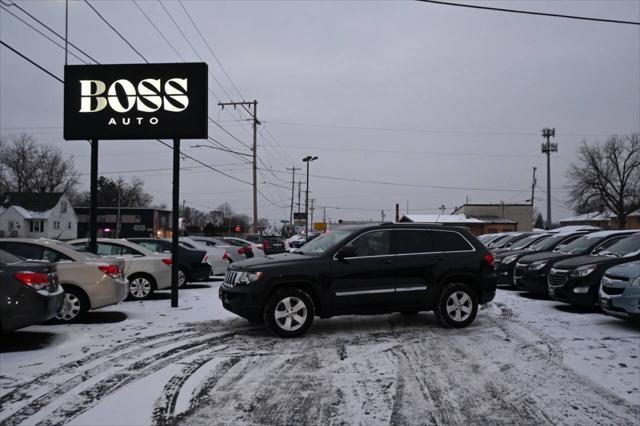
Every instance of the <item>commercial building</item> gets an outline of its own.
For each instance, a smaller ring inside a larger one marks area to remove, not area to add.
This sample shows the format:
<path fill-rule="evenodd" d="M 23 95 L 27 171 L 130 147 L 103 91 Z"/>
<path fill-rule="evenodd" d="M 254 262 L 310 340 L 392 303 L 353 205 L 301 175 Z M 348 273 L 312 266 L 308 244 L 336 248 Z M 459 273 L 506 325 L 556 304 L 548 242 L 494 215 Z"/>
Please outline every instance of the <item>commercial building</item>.
<path fill-rule="evenodd" d="M 123 238 L 132 237 L 146 237 L 167 238 L 171 237 L 172 210 L 152 208 L 114 207 L 99 207 L 97 213 L 98 233 L 98 237 L 119 237 Z M 76 207 L 75 209 L 78 215 L 78 238 L 89 237 L 89 207 Z"/>
<path fill-rule="evenodd" d="M 481 219 L 473 217 L 469 217 L 464 214 L 438 215 L 415 215 L 411 214 L 402 216 L 399 222 L 428 223 L 438 223 L 443 225 L 456 226 L 462 226 L 467 228 L 475 235 L 480 235 L 488 233 L 515 231 L 518 225 L 516 222 L 506 219 L 494 218 L 496 219 Z"/>
<path fill-rule="evenodd" d="M 454 215 L 461 214 L 482 220 L 488 224 L 486 233 L 504 232 L 508 230 L 523 231 L 531 231 L 533 227 L 533 206 L 530 204 L 512 204 L 500 203 L 498 204 L 465 204 L 455 209 L 452 213 Z M 516 224 L 515 229 L 511 229 L 512 223 Z"/>

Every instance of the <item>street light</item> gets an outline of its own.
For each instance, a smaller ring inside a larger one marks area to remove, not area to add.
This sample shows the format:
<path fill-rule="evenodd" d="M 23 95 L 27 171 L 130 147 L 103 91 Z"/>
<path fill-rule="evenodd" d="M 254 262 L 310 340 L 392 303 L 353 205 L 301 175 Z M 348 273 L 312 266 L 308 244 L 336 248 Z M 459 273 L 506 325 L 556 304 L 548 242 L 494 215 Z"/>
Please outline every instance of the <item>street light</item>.
<path fill-rule="evenodd" d="M 319 158 L 316 156 L 306 156 L 301 160 L 306 163 L 306 183 L 305 206 L 305 240 L 308 241 L 309 237 L 309 224 L 308 207 L 308 203 L 309 197 L 308 199 L 309 189 L 309 163 Z"/>

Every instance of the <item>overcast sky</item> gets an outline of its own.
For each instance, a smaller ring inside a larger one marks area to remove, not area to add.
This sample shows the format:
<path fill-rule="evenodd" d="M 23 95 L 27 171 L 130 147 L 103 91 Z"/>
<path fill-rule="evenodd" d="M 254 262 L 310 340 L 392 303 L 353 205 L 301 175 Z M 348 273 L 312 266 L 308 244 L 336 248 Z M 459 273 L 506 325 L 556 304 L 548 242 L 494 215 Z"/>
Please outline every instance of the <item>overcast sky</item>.
<path fill-rule="evenodd" d="M 163 2 L 179 30 L 157 0 L 137 2 L 172 46 L 168 44 L 132 1 L 94 1 L 90 2 L 149 62 L 171 62 L 188 61 L 206 61 L 215 80 L 210 77 L 209 115 L 235 137 L 212 124 L 208 134 L 233 149 L 248 153 L 252 130 L 247 114 L 219 109 L 217 101 L 258 100 L 260 168 L 259 180 L 259 215 L 275 222 L 289 217 L 291 166 L 303 167 L 302 157 L 315 154 L 320 158 L 311 164 L 310 191 L 319 208 L 314 216 L 321 219 L 325 205 L 328 219 L 380 219 L 382 210 L 392 220 L 395 203 L 415 214 L 435 214 L 443 204 L 448 212 L 468 200 L 473 203 L 523 202 L 530 197 L 532 167 L 538 167 L 538 186 L 546 190 L 546 159 L 540 152 L 541 128 L 555 126 L 559 152 L 552 156 L 553 220 L 573 215 L 566 205 L 566 171 L 581 141 L 596 142 L 612 134 L 626 134 L 640 130 L 640 27 L 494 12 L 414 2 L 228 2 L 182 1 L 236 87 L 225 75 L 178 2 Z M 59 146 L 83 175 L 83 187 L 88 189 L 89 143 L 62 140 L 63 85 L 7 49 L 0 46 L 0 124 L 2 137 L 24 132 L 33 134 L 40 142 Z M 100 174 L 142 177 L 156 204 L 171 202 L 171 150 L 153 141 L 103 141 L 100 146 Z M 181 177 L 181 200 L 194 207 L 209 211 L 226 200 L 238 211 L 251 215 L 251 187 L 184 159 Z M 101 63 L 135 63 L 144 61 L 82 1 L 70 1 L 69 40 Z M 63 77 L 64 51 L 9 14 L 8 10 L 55 38 L 13 5 L 0 10 L 0 38 L 58 76 Z M 640 21 L 640 1 L 539 1 L 481 1 L 473 4 L 614 19 Z M 207 141 L 182 141 L 183 151 L 240 179 L 251 181 L 251 167 L 235 156 L 210 149 L 190 147 Z M 59 1 L 18 1 L 19 6 L 64 35 L 65 2 Z M 545 193 L 536 188 L 536 208 L 546 213 Z M 330 179 L 341 178 L 392 183 L 398 185 Z M 69 55 L 69 64 L 82 63 Z"/>

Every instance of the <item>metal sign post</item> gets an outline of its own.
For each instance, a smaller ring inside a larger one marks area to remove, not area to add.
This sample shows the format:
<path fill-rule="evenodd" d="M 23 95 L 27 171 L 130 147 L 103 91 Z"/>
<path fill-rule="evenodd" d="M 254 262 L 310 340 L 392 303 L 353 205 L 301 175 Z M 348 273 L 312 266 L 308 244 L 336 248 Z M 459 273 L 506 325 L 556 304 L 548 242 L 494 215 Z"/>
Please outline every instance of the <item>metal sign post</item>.
<path fill-rule="evenodd" d="M 173 154 L 173 172 L 172 195 L 172 207 L 173 211 L 172 216 L 172 257 L 171 280 L 171 307 L 178 307 L 178 287 L 179 257 L 179 179 L 180 175 L 179 170 L 180 162 L 180 139 L 174 139 Z"/>
<path fill-rule="evenodd" d="M 90 225 L 89 240 L 89 251 L 92 253 L 97 253 L 97 191 L 98 169 L 98 140 L 93 138 L 90 142 L 91 146 L 90 185 L 90 204 L 89 221 Z"/>

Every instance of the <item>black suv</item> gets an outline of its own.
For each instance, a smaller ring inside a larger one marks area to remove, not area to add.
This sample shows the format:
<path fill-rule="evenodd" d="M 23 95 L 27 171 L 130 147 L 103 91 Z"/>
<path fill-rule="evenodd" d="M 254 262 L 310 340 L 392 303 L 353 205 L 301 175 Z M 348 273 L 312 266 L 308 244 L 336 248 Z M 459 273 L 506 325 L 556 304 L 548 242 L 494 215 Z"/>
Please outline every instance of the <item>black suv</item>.
<path fill-rule="evenodd" d="M 475 318 L 479 304 L 486 304 L 495 297 L 496 281 L 492 255 L 470 232 L 462 228 L 432 225 L 390 223 L 363 227 L 347 227 L 332 231 L 308 243 L 296 252 L 243 260 L 232 264 L 219 291 L 219 296 L 225 308 L 253 322 L 264 322 L 269 329 L 283 337 L 293 337 L 302 334 L 311 324 L 316 315 L 322 318 L 351 314 L 410 313 L 433 310 L 440 322 L 449 327 L 463 327 L 469 325 Z"/>

